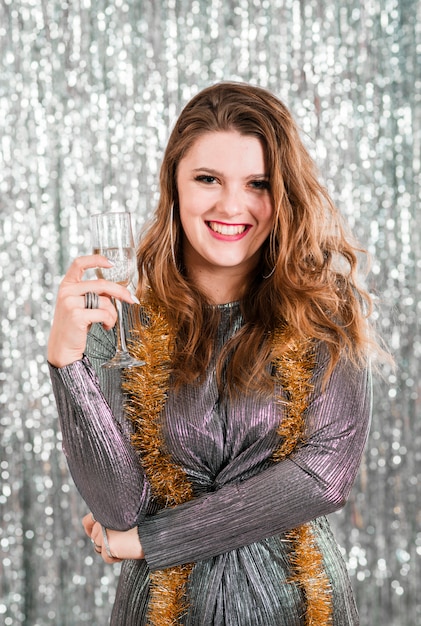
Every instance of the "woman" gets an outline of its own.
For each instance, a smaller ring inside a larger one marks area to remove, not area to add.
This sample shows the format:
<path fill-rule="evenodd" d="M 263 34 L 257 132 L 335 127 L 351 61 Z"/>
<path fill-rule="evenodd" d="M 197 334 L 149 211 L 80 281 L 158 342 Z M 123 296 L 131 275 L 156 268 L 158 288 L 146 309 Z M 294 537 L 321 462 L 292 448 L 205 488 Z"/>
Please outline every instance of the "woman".
<path fill-rule="evenodd" d="M 170 137 L 161 168 L 160 198 L 154 221 L 144 235 L 138 250 L 139 307 L 125 288 L 103 280 L 81 281 L 86 268 L 107 267 L 107 259 L 93 254 L 74 261 L 60 287 L 49 346 L 49 363 L 63 431 L 64 448 L 74 480 L 92 513 L 84 518 L 85 530 L 106 562 L 123 561 L 111 623 L 120 626 L 152 624 L 287 626 L 310 624 L 358 625 L 358 617 L 344 563 L 325 516 L 344 505 L 357 472 L 368 431 L 370 411 L 369 330 L 364 311 L 369 309 L 369 298 L 356 284 L 356 251 L 347 240 L 337 210 L 322 187 L 288 110 L 275 96 L 260 88 L 238 83 L 221 83 L 201 91 L 183 110 Z M 132 352 L 147 364 L 121 373 L 100 367 L 113 354 L 115 313 L 110 297 L 123 299 Z"/>

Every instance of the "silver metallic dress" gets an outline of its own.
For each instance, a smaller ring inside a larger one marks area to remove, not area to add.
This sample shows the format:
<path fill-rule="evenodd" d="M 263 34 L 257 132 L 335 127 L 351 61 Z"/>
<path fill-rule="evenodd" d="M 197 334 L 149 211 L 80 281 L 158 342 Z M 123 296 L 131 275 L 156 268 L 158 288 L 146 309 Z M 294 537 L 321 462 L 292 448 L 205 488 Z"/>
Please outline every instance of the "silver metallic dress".
<path fill-rule="evenodd" d="M 270 458 L 279 444 L 280 405 L 274 401 L 247 395 L 232 401 L 218 393 L 214 372 L 211 368 L 203 384 L 182 389 L 176 398 L 169 392 L 162 418 L 165 445 L 174 462 L 183 468 L 194 489 L 195 499 L 175 507 L 158 510 L 136 451 L 130 443 L 130 427 L 124 415 L 124 402 L 119 371 L 100 368 L 114 353 L 114 332 L 105 332 L 101 325 L 95 325 L 90 333 L 84 358 L 63 368 L 50 368 L 63 436 L 63 446 L 75 484 L 97 520 L 110 529 L 126 530 L 137 525 L 146 557 L 143 561 L 128 560 L 123 562 L 111 620 L 112 626 L 140 626 L 146 623 L 149 598 L 149 572 L 185 563 L 195 563 L 188 584 L 188 610 L 179 623 L 188 626 L 304 626 L 305 598 L 302 588 L 290 580 L 289 542 L 285 540 L 285 532 L 307 522 L 311 523 L 331 587 L 333 625 L 338 626 L 358 625 L 359 621 L 346 568 L 325 516 L 343 506 L 358 470 L 369 427 L 371 404 L 370 372 L 356 369 L 346 359 L 337 366 L 327 385 L 322 390 L 322 379 L 327 360 L 327 350 L 318 345 L 312 381 L 313 388 L 306 411 L 306 441 L 288 458 L 275 464 Z M 220 347 L 242 324 L 239 304 L 220 305 L 221 317 L 218 341 Z M 130 307 L 128 317 L 135 314 L 139 307 Z"/>

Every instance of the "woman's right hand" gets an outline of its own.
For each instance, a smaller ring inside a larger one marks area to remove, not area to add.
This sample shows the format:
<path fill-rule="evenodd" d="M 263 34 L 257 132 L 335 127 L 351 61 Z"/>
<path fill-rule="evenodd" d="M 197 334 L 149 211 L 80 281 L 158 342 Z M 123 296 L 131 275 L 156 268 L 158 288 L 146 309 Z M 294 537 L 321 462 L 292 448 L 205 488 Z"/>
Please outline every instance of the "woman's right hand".
<path fill-rule="evenodd" d="M 87 334 L 92 323 L 102 323 L 106 330 L 110 329 L 116 324 L 117 315 L 111 297 L 133 304 L 134 300 L 128 289 L 116 283 L 102 279 L 82 280 L 84 273 L 87 269 L 100 267 L 107 268 L 111 267 L 110 262 L 102 255 L 90 255 L 76 258 L 71 265 L 60 285 L 58 292 L 55 311 L 48 344 L 48 360 L 54 367 L 62 367 L 82 358 L 86 346 Z M 85 296 L 86 292 L 93 292 L 99 295 L 99 308 L 91 309 L 85 308 Z"/>

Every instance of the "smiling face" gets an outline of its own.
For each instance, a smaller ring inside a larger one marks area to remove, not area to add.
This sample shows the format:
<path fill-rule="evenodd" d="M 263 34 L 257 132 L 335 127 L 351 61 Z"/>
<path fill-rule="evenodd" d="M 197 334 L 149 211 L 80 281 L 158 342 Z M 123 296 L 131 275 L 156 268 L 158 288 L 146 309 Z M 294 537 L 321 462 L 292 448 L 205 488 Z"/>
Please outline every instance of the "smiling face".
<path fill-rule="evenodd" d="M 180 161 L 177 171 L 177 183 L 180 217 L 184 235 L 183 243 L 184 263 L 188 273 L 213 300 L 222 302 L 238 298 L 247 277 L 259 260 L 261 247 L 271 231 L 273 211 L 265 162 L 263 147 L 259 139 L 254 136 L 241 134 L 235 131 L 216 131 L 200 136 Z"/>

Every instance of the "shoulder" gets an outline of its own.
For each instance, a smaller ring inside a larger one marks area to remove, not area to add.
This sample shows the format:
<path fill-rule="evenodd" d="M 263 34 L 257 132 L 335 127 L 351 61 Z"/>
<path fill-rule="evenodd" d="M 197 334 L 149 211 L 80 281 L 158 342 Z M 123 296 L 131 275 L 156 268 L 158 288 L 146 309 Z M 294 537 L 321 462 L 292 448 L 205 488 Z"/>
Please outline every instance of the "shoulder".
<path fill-rule="evenodd" d="M 356 388 L 361 389 L 371 387 L 371 367 L 369 359 L 364 362 L 356 363 L 349 351 L 345 349 L 341 350 L 335 363 L 332 367 L 331 355 L 328 347 L 326 343 L 322 341 L 318 341 L 314 343 L 315 364 L 312 381 L 315 389 L 321 393 L 336 390 L 341 390 L 345 394 Z"/>

